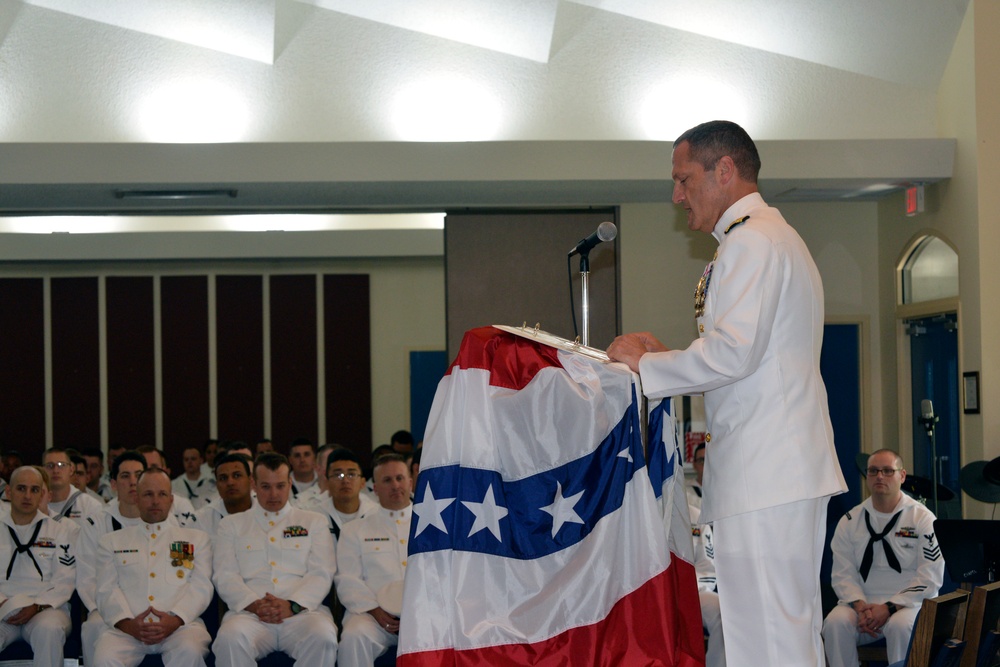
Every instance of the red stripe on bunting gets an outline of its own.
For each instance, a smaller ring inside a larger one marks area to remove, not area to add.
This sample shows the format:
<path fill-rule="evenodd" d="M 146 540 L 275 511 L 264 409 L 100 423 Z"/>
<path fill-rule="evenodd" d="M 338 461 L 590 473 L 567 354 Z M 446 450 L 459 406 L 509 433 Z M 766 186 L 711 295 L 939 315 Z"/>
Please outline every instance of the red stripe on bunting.
<path fill-rule="evenodd" d="M 551 367 L 562 368 L 558 358 L 558 350 L 502 331 L 493 327 L 481 327 L 466 332 L 458 355 L 448 370 L 449 375 L 455 369 L 480 369 L 490 371 L 490 385 L 517 390 L 523 389 L 535 376 L 540 370 Z"/>
<path fill-rule="evenodd" d="M 703 667 L 705 663 L 702 627 L 699 602 L 693 565 L 674 557 L 669 568 L 617 603 L 606 618 L 595 624 L 568 630 L 548 640 L 531 644 L 519 644 L 460 650 L 451 649 L 411 653 L 397 656 L 398 667 L 486 667 L 524 665 L 539 667 L 563 667 L 567 665 L 589 665 L 605 667 Z"/>

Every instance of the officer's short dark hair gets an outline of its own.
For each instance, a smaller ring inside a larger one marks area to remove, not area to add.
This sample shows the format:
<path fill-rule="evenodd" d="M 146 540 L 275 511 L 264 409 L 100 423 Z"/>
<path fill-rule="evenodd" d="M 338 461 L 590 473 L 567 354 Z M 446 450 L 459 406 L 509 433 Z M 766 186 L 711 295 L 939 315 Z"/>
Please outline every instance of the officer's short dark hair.
<path fill-rule="evenodd" d="M 291 475 L 291 467 L 287 457 L 282 454 L 275 452 L 264 452 L 259 455 L 255 461 L 253 470 L 255 479 L 257 469 L 263 466 L 267 469 L 273 471 L 278 471 L 282 465 L 286 465 Z"/>
<path fill-rule="evenodd" d="M 142 464 L 142 471 L 147 470 L 147 465 L 145 457 L 139 451 L 133 450 L 128 450 L 117 456 L 113 461 L 109 473 L 111 479 L 116 480 L 118 476 L 120 467 L 124 461 L 134 461 Z"/>
<path fill-rule="evenodd" d="M 244 454 L 235 452 L 227 452 L 221 456 L 217 456 L 214 462 L 213 472 L 217 472 L 220 465 L 233 462 L 242 463 L 245 469 L 247 476 L 251 476 L 251 459 Z"/>
<path fill-rule="evenodd" d="M 314 442 L 307 438 L 295 438 L 291 443 L 289 449 L 290 453 L 295 447 L 304 446 L 309 446 L 314 454 L 318 453 L 317 452 L 317 446 Z"/>
<path fill-rule="evenodd" d="M 746 181 L 756 184 L 761 166 L 761 162 L 757 148 L 747 132 L 740 126 L 730 121 L 715 120 L 703 123 L 686 131 L 673 142 L 675 150 L 681 143 L 688 142 L 691 159 L 701 164 L 704 169 L 709 170 L 713 169 L 720 159 L 725 156 L 731 157 L 741 178 Z"/>
<path fill-rule="evenodd" d="M 327 460 L 327 464 L 325 473 L 329 477 L 329 471 L 331 466 L 336 463 L 344 461 L 353 462 L 358 466 L 359 470 L 363 470 L 362 464 L 359 456 L 350 449 L 341 447 L 332 451 Z"/>

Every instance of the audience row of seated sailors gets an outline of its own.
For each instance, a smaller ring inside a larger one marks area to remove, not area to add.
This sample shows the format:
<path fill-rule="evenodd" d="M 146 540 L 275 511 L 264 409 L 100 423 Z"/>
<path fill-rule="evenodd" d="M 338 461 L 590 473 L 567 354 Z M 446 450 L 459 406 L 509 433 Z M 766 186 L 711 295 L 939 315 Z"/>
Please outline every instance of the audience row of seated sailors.
<path fill-rule="evenodd" d="M 137 665 L 146 654 L 161 653 L 165 665 L 203 665 L 210 649 L 220 667 L 249 665 L 275 651 L 284 652 L 300 665 L 368 665 L 397 643 L 411 511 L 412 482 L 409 465 L 400 454 L 390 453 L 376 460 L 371 493 L 365 491 L 360 459 L 352 451 L 340 448 L 328 453 L 323 492 L 293 504 L 292 468 L 284 455 L 267 451 L 253 461 L 244 453 L 228 452 L 215 459 L 216 497 L 196 511 L 175 494 L 158 452 L 125 451 L 112 462 L 109 479 L 117 497 L 103 504 L 70 484 L 73 464 L 65 450 L 47 450 L 43 466 L 23 466 L 13 471 L 0 512 L 0 568 L 6 563 L 6 576 L 0 583 L 0 649 L 19 638 L 31 644 L 35 665 L 63 665 L 63 645 L 71 628 L 68 603 L 75 589 L 88 613 L 80 631 L 85 665 Z M 216 591 L 227 609 L 213 641 L 201 618 Z M 332 590 L 345 611 L 340 636 L 326 601 Z"/>
<path fill-rule="evenodd" d="M 858 667 L 858 646 L 885 639 L 889 664 L 904 661 L 917 614 L 923 600 L 937 596 L 944 580 L 945 564 L 932 526 L 936 516 L 923 504 L 901 491 L 907 474 L 898 453 L 885 449 L 869 455 L 865 475 L 870 497 L 840 518 L 831 542 L 832 560 L 831 584 L 839 601 L 823 621 L 822 638 L 828 667 Z M 712 526 L 698 523 L 704 464 L 704 444 L 695 450 L 693 461 L 695 476 L 687 485 L 686 492 L 691 515 L 695 565 L 704 627 L 707 635 L 706 667 L 725 667 L 725 619 L 716 587 Z"/>

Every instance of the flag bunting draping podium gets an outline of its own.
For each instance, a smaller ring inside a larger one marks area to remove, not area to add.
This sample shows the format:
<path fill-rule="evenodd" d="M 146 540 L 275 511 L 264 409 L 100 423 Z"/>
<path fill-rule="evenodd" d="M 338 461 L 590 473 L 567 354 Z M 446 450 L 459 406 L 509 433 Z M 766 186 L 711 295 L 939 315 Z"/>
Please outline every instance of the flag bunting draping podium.
<path fill-rule="evenodd" d="M 641 435 L 637 377 L 620 364 L 607 364 L 488 327 L 468 331 L 457 357 L 438 387 L 429 418 L 413 510 L 397 663 L 402 667 L 521 665 L 691 666 L 704 664 L 703 637 L 691 551 L 690 524 L 671 509 L 684 494 L 680 484 L 676 440 L 666 404 L 652 409 L 650 466 L 646 464 Z M 687 541 L 687 561 L 670 553 L 670 543 Z"/>

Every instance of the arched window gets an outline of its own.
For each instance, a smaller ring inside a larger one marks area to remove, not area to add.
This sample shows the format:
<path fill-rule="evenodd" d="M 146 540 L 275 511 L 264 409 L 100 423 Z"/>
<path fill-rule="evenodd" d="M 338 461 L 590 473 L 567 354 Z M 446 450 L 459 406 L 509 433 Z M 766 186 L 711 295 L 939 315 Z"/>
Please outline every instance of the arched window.
<path fill-rule="evenodd" d="M 958 270 L 958 255 L 946 242 L 935 236 L 927 236 L 919 241 L 901 267 L 901 304 L 911 304 L 959 296 Z"/>

